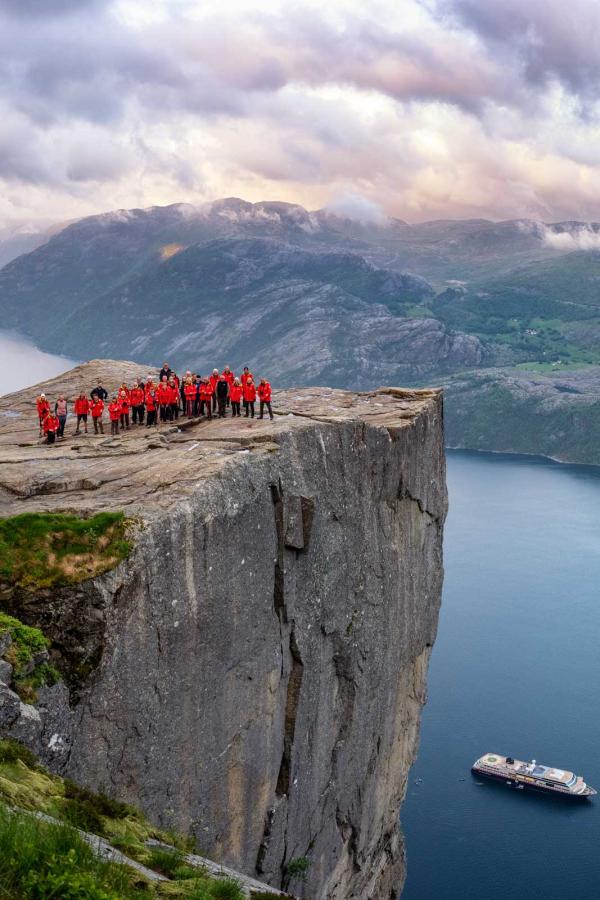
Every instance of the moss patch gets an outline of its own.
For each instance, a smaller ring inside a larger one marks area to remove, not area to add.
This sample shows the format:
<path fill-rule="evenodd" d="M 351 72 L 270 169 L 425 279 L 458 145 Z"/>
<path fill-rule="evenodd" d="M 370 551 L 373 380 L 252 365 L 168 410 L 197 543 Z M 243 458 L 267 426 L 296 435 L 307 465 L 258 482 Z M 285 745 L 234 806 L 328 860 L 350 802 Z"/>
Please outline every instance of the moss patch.
<path fill-rule="evenodd" d="M 35 702 L 37 697 L 37 689 L 43 686 L 55 684 L 59 680 L 60 676 L 57 670 L 47 662 L 42 662 L 30 671 L 30 665 L 37 654 L 41 654 L 49 648 L 50 642 L 38 628 L 25 625 L 17 619 L 0 612 L 0 635 L 8 631 L 13 641 L 3 657 L 13 666 L 13 686 L 24 702 L 31 703 Z"/>
<path fill-rule="evenodd" d="M 113 568 L 130 554 L 133 545 L 127 538 L 128 521 L 122 512 L 104 512 L 87 519 L 60 513 L 28 513 L 0 519 L 0 582 L 30 590 L 75 584 L 103 573 Z"/>

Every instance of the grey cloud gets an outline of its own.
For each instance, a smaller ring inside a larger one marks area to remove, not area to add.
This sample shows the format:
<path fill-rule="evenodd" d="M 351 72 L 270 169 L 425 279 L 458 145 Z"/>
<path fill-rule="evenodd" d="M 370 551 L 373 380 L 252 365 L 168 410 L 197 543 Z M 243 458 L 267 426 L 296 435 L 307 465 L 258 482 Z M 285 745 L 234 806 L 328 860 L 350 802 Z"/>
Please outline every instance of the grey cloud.
<path fill-rule="evenodd" d="M 532 84 L 542 84 L 553 77 L 573 92 L 585 96 L 597 94 L 600 71 L 600 57 L 597 51 L 597 36 L 600 32 L 600 4 L 595 0 L 493 0 L 485 3 L 481 0 L 442 0 L 437 9 L 447 16 L 453 17 L 463 26 L 478 34 L 497 55 L 501 51 L 505 58 L 516 57 L 522 65 L 522 76 Z"/>
<path fill-rule="evenodd" d="M 110 5 L 111 0 L 0 0 L 0 11 L 16 17 L 26 17 L 30 16 L 47 18 L 58 15 L 71 14 L 78 14 L 84 9 Z"/>

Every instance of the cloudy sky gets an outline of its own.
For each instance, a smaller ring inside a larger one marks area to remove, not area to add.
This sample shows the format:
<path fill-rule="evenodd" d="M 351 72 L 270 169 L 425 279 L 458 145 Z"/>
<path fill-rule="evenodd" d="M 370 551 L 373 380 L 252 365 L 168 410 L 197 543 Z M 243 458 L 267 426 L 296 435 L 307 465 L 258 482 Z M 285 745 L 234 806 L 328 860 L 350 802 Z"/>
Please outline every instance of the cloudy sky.
<path fill-rule="evenodd" d="M 0 228 L 57 221 L 114 208 L 203 201 L 234 195 L 251 200 L 284 198 L 314 208 L 361 196 L 366 204 L 411 221 L 442 217 L 600 218 L 599 52 L 600 3 L 594 0 L 315 0 L 0 0 Z"/>

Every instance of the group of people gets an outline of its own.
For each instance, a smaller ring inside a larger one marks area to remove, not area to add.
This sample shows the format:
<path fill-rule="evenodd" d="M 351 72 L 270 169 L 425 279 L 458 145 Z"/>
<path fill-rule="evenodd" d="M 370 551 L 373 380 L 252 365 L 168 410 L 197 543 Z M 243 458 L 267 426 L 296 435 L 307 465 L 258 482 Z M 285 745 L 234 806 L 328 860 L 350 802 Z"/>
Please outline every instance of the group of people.
<path fill-rule="evenodd" d="M 88 434 L 88 418 L 91 418 L 95 434 L 104 434 L 103 415 L 107 408 L 112 436 L 130 428 L 130 424 L 149 427 L 179 419 L 180 414 L 188 418 L 201 417 L 212 419 L 213 414 L 223 419 L 230 408 L 232 417 L 240 417 L 242 405 L 247 417 L 254 418 L 257 397 L 260 405 L 258 419 L 264 418 L 265 408 L 272 420 L 271 385 L 265 378 L 261 378 L 257 386 L 248 367 L 244 367 L 242 374 L 238 378 L 227 365 L 220 374 L 216 367 L 210 376 L 202 377 L 188 370 L 181 379 L 165 362 L 156 379 L 151 375 L 136 380 L 131 387 L 124 383 L 110 398 L 100 379 L 88 396 L 83 390 L 73 402 L 73 412 L 77 418 L 75 434 L 80 434 L 82 426 Z M 53 408 L 43 392 L 36 400 L 40 434 L 44 435 L 49 445 L 63 439 L 68 413 L 68 402 L 64 394 L 59 395 Z"/>

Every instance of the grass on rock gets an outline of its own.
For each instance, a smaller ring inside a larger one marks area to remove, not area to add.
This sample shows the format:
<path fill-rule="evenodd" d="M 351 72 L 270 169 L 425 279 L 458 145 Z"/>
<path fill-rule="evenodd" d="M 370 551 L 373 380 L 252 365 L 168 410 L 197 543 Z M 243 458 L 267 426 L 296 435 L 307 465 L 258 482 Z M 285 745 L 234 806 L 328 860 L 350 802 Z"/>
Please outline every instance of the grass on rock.
<path fill-rule="evenodd" d="M 166 843 L 173 843 L 174 836 L 152 826 L 139 811 L 128 805 L 80 787 L 45 770 L 28 750 L 15 741 L 0 740 L 0 897 L 4 900 L 59 900 L 129 900 L 135 898 L 174 898 L 192 900 L 243 900 L 244 893 L 236 880 L 211 877 L 206 871 L 186 863 L 184 852 L 189 849 L 189 840 L 179 836 L 175 850 L 146 845 L 150 838 Z M 98 834 L 127 856 L 170 879 L 164 882 L 151 882 L 131 868 L 99 860 L 77 832 L 76 828 Z M 44 813 L 65 824 L 58 826 L 37 819 L 27 813 Z"/>
<path fill-rule="evenodd" d="M 128 521 L 122 512 L 103 512 L 87 519 L 65 513 L 27 513 L 0 519 L 0 583 L 32 590 L 77 583 L 110 570 L 129 555 L 133 546 L 127 538 Z"/>

